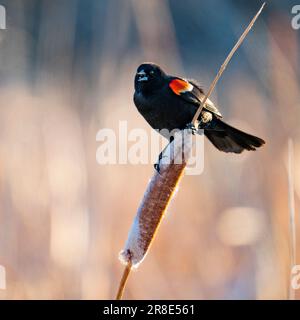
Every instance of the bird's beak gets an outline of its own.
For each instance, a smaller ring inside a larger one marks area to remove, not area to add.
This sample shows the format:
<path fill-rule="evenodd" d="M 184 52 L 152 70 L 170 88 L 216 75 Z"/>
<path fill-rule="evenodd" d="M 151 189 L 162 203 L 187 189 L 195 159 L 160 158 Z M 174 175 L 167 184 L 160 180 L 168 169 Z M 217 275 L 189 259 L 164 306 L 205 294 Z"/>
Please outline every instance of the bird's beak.
<path fill-rule="evenodd" d="M 138 78 L 137 81 L 140 82 L 148 81 L 148 78 L 144 70 L 141 70 L 141 71 L 137 73 Z"/>

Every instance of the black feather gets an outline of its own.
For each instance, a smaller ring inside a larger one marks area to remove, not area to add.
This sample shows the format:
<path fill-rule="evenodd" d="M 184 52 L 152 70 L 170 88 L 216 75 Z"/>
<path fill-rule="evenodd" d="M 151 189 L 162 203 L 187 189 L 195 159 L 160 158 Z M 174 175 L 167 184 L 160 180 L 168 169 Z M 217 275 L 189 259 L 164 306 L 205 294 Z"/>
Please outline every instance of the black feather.
<path fill-rule="evenodd" d="M 227 124 L 218 118 L 214 118 L 209 125 L 204 131 L 207 138 L 212 142 L 215 147 L 221 151 L 227 152 L 240 153 L 244 150 L 255 150 L 266 142 L 262 139 L 237 129 Z"/>

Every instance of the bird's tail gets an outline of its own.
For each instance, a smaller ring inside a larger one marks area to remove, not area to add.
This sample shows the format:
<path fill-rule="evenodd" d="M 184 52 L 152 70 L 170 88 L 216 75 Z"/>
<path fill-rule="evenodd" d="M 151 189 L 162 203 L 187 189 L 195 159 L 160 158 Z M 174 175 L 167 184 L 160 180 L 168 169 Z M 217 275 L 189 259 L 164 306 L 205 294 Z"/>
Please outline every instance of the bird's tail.
<path fill-rule="evenodd" d="M 244 150 L 256 150 L 256 148 L 261 147 L 265 142 L 264 140 L 255 136 L 248 134 L 237 129 L 227 124 L 218 118 L 215 118 L 212 120 L 213 124 L 210 129 L 205 129 L 204 132 L 208 139 L 212 142 L 215 147 L 221 151 L 227 152 L 240 153 Z"/>

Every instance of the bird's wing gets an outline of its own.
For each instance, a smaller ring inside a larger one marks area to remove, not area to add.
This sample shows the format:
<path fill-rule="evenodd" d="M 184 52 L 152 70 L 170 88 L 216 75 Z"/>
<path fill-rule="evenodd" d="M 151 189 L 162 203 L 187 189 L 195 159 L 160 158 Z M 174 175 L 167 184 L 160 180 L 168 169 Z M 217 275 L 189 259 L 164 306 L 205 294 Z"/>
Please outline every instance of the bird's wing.
<path fill-rule="evenodd" d="M 173 93 L 177 95 L 188 102 L 199 106 L 200 104 L 203 100 L 205 96 L 204 92 L 203 91 L 195 82 L 186 80 L 181 78 L 172 78 L 170 82 L 169 83 L 169 87 Z M 218 109 L 210 99 L 207 99 L 204 108 L 209 111 L 213 113 L 219 117 L 223 117 L 222 116 Z"/>

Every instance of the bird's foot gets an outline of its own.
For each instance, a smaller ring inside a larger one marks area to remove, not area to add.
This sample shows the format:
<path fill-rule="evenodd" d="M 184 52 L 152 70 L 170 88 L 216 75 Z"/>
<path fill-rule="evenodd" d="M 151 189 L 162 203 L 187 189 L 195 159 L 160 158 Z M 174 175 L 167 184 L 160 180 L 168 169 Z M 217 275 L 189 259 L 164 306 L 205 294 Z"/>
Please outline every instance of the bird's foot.
<path fill-rule="evenodd" d="M 156 170 L 159 175 L 160 173 L 160 168 L 159 163 L 155 163 L 154 166 L 155 171 Z"/>
<path fill-rule="evenodd" d="M 163 155 L 162 151 L 159 155 L 158 160 L 158 162 L 154 164 L 154 168 L 160 175 L 160 162 L 163 156 Z"/>
<path fill-rule="evenodd" d="M 188 123 L 185 128 L 186 129 L 191 130 L 193 135 L 195 135 L 196 134 L 198 130 L 197 129 L 193 123 Z"/>

